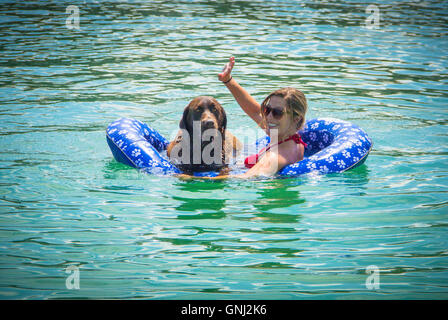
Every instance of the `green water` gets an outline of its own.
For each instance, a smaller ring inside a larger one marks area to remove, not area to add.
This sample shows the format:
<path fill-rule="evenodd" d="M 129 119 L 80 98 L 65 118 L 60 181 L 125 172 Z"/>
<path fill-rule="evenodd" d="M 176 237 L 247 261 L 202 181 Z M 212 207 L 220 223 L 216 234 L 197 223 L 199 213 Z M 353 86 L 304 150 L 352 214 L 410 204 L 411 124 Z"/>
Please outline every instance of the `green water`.
<path fill-rule="evenodd" d="M 70 1 L 0 1 L 0 298 L 12 299 L 83 298 L 213 299 L 448 299 L 447 104 L 448 4 L 443 1 L 375 1 L 381 13 L 378 29 L 366 29 L 366 7 L 372 2 L 278 1 Z M 266 181 L 183 181 L 174 177 L 145 175 L 114 161 L 106 142 L 104 129 L 118 117 L 132 117 L 147 123 L 169 138 L 175 134 L 184 106 L 197 95 L 214 95 L 226 107 L 229 129 L 238 135 L 255 130 L 255 125 L 242 111 L 216 76 L 231 54 L 237 58 L 233 76 L 260 101 L 277 87 L 294 86 L 304 91 L 309 101 L 309 117 L 333 117 L 353 122 L 363 128 L 374 141 L 374 148 L 363 166 L 341 174 Z M 67 269 L 71 264 L 79 267 L 80 289 L 66 289 Z M 68 4 L 79 7 L 79 31 L 66 26 Z M 379 289 L 368 289 L 366 267 L 373 265 L 379 269 Z"/>

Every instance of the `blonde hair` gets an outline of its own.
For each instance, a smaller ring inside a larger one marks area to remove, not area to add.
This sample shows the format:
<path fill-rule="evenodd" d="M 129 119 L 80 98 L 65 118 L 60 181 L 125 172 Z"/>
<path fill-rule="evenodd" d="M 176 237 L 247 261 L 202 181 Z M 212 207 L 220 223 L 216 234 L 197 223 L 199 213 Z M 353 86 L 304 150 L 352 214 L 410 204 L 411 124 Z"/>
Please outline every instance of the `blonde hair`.
<path fill-rule="evenodd" d="M 262 111 L 270 101 L 271 97 L 276 96 L 283 98 L 286 101 L 287 109 L 292 114 L 293 118 L 296 117 L 300 118 L 297 129 L 299 130 L 303 128 L 305 121 L 305 115 L 308 109 L 306 97 L 305 97 L 304 93 L 297 89 L 289 87 L 285 87 L 287 88 L 282 88 L 275 91 L 268 95 L 265 99 L 261 105 Z"/>

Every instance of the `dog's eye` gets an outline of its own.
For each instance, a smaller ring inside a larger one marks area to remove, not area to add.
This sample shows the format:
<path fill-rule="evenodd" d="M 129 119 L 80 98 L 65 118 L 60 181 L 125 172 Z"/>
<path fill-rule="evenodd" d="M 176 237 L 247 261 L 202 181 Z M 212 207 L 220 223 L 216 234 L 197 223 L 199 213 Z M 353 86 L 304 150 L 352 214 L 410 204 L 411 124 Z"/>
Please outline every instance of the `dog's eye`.
<path fill-rule="evenodd" d="M 210 111 L 213 112 L 217 109 L 216 108 L 215 105 L 210 105 L 209 108 Z"/>
<path fill-rule="evenodd" d="M 197 107 L 195 110 L 196 113 L 202 113 L 203 112 L 203 108 L 201 107 Z"/>

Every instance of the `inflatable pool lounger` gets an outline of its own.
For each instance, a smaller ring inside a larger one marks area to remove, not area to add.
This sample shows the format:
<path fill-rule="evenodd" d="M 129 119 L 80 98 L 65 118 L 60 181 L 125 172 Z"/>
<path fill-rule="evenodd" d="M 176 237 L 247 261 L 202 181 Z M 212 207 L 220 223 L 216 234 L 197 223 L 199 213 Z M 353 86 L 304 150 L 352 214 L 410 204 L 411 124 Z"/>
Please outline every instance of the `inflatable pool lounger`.
<path fill-rule="evenodd" d="M 318 118 L 307 121 L 303 130 L 298 131 L 307 145 L 303 160 L 287 166 L 278 172 L 278 176 L 292 177 L 312 173 L 326 174 L 343 172 L 361 165 L 366 159 L 373 145 L 366 132 L 356 125 L 346 121 L 332 118 Z M 128 118 L 121 118 L 110 124 L 106 130 L 107 141 L 114 157 L 117 161 L 135 168 L 141 169 L 148 173 L 168 175 L 182 173 L 178 168 L 160 154 L 167 148 L 169 141 L 155 130 L 139 120 Z M 256 142 L 257 147 L 264 146 L 270 142 L 267 136 Z M 218 172 L 196 173 L 199 176 L 216 176 Z"/>

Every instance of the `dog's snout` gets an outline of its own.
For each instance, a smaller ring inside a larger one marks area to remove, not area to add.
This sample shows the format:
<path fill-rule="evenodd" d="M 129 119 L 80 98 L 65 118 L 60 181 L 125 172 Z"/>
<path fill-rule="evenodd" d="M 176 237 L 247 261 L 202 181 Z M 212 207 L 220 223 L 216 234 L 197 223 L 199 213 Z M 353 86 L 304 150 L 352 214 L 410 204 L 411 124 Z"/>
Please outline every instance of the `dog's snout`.
<path fill-rule="evenodd" d="M 206 120 L 202 121 L 203 126 L 207 128 L 211 128 L 214 127 L 215 122 L 211 119 L 204 119 Z"/>
<path fill-rule="evenodd" d="M 204 129 L 215 128 L 216 128 L 217 124 L 217 122 L 215 118 L 212 113 L 208 112 L 204 112 L 204 113 L 201 120 L 201 124 Z"/>

